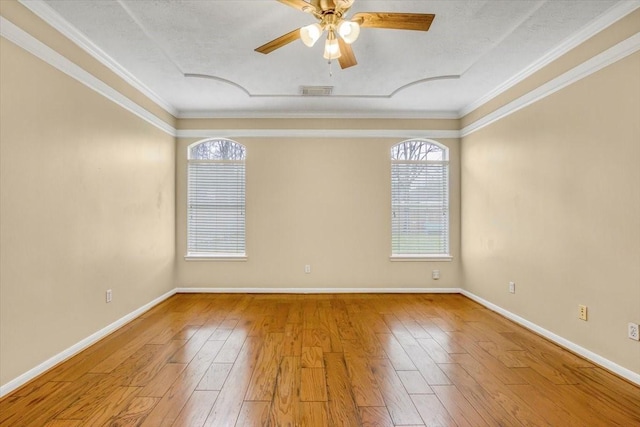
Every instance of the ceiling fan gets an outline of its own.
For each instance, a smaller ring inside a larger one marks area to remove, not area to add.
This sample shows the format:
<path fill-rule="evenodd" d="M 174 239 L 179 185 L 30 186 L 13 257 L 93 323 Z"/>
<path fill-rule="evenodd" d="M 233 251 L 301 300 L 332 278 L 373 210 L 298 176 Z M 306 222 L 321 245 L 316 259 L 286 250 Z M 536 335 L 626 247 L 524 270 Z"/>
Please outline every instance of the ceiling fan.
<path fill-rule="evenodd" d="M 311 48 L 326 30 L 327 38 L 325 43 L 324 58 L 329 60 L 338 59 L 342 69 L 348 68 L 357 64 L 351 45 L 358 37 L 361 28 L 374 28 L 428 31 L 435 16 L 434 14 L 408 13 L 360 12 L 355 14 L 349 19 L 345 18 L 355 0 L 276 0 L 288 6 L 313 15 L 320 22 L 294 30 L 275 39 L 255 49 L 259 53 L 267 54 L 300 38 L 304 44 Z"/>

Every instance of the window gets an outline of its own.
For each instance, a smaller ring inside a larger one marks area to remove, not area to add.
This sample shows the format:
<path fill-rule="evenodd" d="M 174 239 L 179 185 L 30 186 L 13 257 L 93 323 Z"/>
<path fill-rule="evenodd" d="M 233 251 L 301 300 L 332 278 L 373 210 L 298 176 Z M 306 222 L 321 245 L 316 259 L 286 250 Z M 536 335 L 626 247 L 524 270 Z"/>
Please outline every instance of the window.
<path fill-rule="evenodd" d="M 422 140 L 408 140 L 395 145 L 391 149 L 392 227 L 392 258 L 449 258 L 449 186 L 448 182 L 449 172 L 448 149 L 434 142 Z"/>
<path fill-rule="evenodd" d="M 188 150 L 188 189 L 187 230 L 187 257 L 211 257 L 241 258 L 245 256 L 245 167 L 246 149 L 242 145 L 228 139 L 214 139 L 204 141 L 191 145 Z"/>

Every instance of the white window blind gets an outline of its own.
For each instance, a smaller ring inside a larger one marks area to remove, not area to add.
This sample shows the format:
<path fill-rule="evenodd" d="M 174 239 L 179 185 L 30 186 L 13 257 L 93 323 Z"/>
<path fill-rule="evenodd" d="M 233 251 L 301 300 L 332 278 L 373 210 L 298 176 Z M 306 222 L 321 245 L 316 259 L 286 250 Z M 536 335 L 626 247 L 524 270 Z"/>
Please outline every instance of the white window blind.
<path fill-rule="evenodd" d="M 427 141 L 417 140 L 409 140 L 396 145 L 391 150 L 392 223 L 392 256 L 449 256 L 449 168 L 447 149 Z"/>
<path fill-rule="evenodd" d="M 187 256 L 221 256 L 245 256 L 245 148 L 236 142 L 228 140 L 209 140 L 191 147 L 189 151 L 188 170 L 188 185 Z"/>

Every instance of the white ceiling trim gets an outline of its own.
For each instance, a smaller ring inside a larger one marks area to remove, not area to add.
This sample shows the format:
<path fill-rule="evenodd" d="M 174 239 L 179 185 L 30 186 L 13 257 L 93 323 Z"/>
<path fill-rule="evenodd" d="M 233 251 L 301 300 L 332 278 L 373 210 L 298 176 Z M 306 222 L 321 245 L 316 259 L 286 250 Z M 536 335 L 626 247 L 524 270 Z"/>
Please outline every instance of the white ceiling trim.
<path fill-rule="evenodd" d="M 369 99 L 390 99 L 401 91 L 415 85 L 428 82 L 440 80 L 445 80 L 460 79 L 462 75 L 442 75 L 419 79 L 400 86 L 388 94 L 372 95 L 355 95 L 351 94 L 339 95 L 326 95 L 326 97 L 331 98 Z M 295 94 L 254 94 L 240 84 L 228 79 L 212 75 L 192 73 L 185 73 L 184 78 L 197 78 L 213 80 L 224 83 L 237 88 L 245 93 L 249 98 L 302 98 L 309 97 L 309 95 Z"/>
<path fill-rule="evenodd" d="M 414 138 L 435 139 L 453 139 L 460 138 L 460 131 L 454 130 L 417 130 L 395 129 L 205 129 L 201 130 L 177 130 L 177 138 L 294 138 L 399 138 L 410 139 Z"/>
<path fill-rule="evenodd" d="M 20 0 L 18 1 L 74 43 L 133 87 L 142 93 L 167 112 L 175 117 L 177 116 L 177 110 L 140 81 L 132 74 L 90 40 L 56 12 L 43 0 Z"/>
<path fill-rule="evenodd" d="M 480 98 L 460 110 L 457 114 L 460 119 L 519 83 L 536 72 L 543 68 L 600 32 L 640 7 L 640 0 L 631 0 L 620 4 L 614 7 L 605 14 L 566 40 L 558 46 L 514 76 Z"/>
<path fill-rule="evenodd" d="M 121 93 L 68 59 L 35 38 L 0 15 L 0 35 L 10 41 L 19 46 L 50 65 L 81 83 L 156 127 L 172 136 L 175 136 L 175 128 L 125 96 Z"/>
<path fill-rule="evenodd" d="M 315 118 L 336 119 L 449 119 L 456 120 L 460 118 L 456 112 L 446 111 L 417 111 L 405 112 L 401 111 L 393 113 L 358 112 L 356 111 L 348 113 L 320 112 L 299 112 L 293 113 L 273 110 L 268 112 L 260 111 L 228 112 L 222 111 L 216 112 L 208 111 L 191 111 L 179 112 L 178 119 L 226 119 L 230 118 L 277 119 Z"/>
<path fill-rule="evenodd" d="M 461 129 L 461 137 L 465 137 L 534 103 L 561 90 L 565 87 L 582 79 L 640 50 L 640 32 L 632 36 L 552 80 L 517 99 L 503 106 L 492 113 Z"/>

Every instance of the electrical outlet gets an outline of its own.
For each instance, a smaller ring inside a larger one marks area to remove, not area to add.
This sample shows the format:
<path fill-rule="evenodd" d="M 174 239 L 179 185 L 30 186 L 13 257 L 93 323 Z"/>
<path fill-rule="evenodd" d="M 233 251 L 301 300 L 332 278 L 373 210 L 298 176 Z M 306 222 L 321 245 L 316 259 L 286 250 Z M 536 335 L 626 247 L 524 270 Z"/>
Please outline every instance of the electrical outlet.
<path fill-rule="evenodd" d="M 438 280 L 440 277 L 440 271 L 438 270 L 432 270 L 432 279 L 434 280 Z"/>
<path fill-rule="evenodd" d="M 633 340 L 640 341 L 640 334 L 639 325 L 635 323 L 630 322 L 629 324 L 628 322 L 628 338 Z"/>
<path fill-rule="evenodd" d="M 108 303 L 112 302 L 112 290 L 110 289 L 109 288 L 106 292 L 106 303 Z"/>
<path fill-rule="evenodd" d="M 579 319 L 582 320 L 587 321 L 587 306 L 583 305 L 579 305 Z"/>
<path fill-rule="evenodd" d="M 509 281 L 509 292 L 513 294 L 515 293 L 515 282 L 511 281 L 510 283 Z"/>
<path fill-rule="evenodd" d="M 310 274 L 311 272 L 311 265 L 305 265 L 304 270 L 305 274 Z"/>

